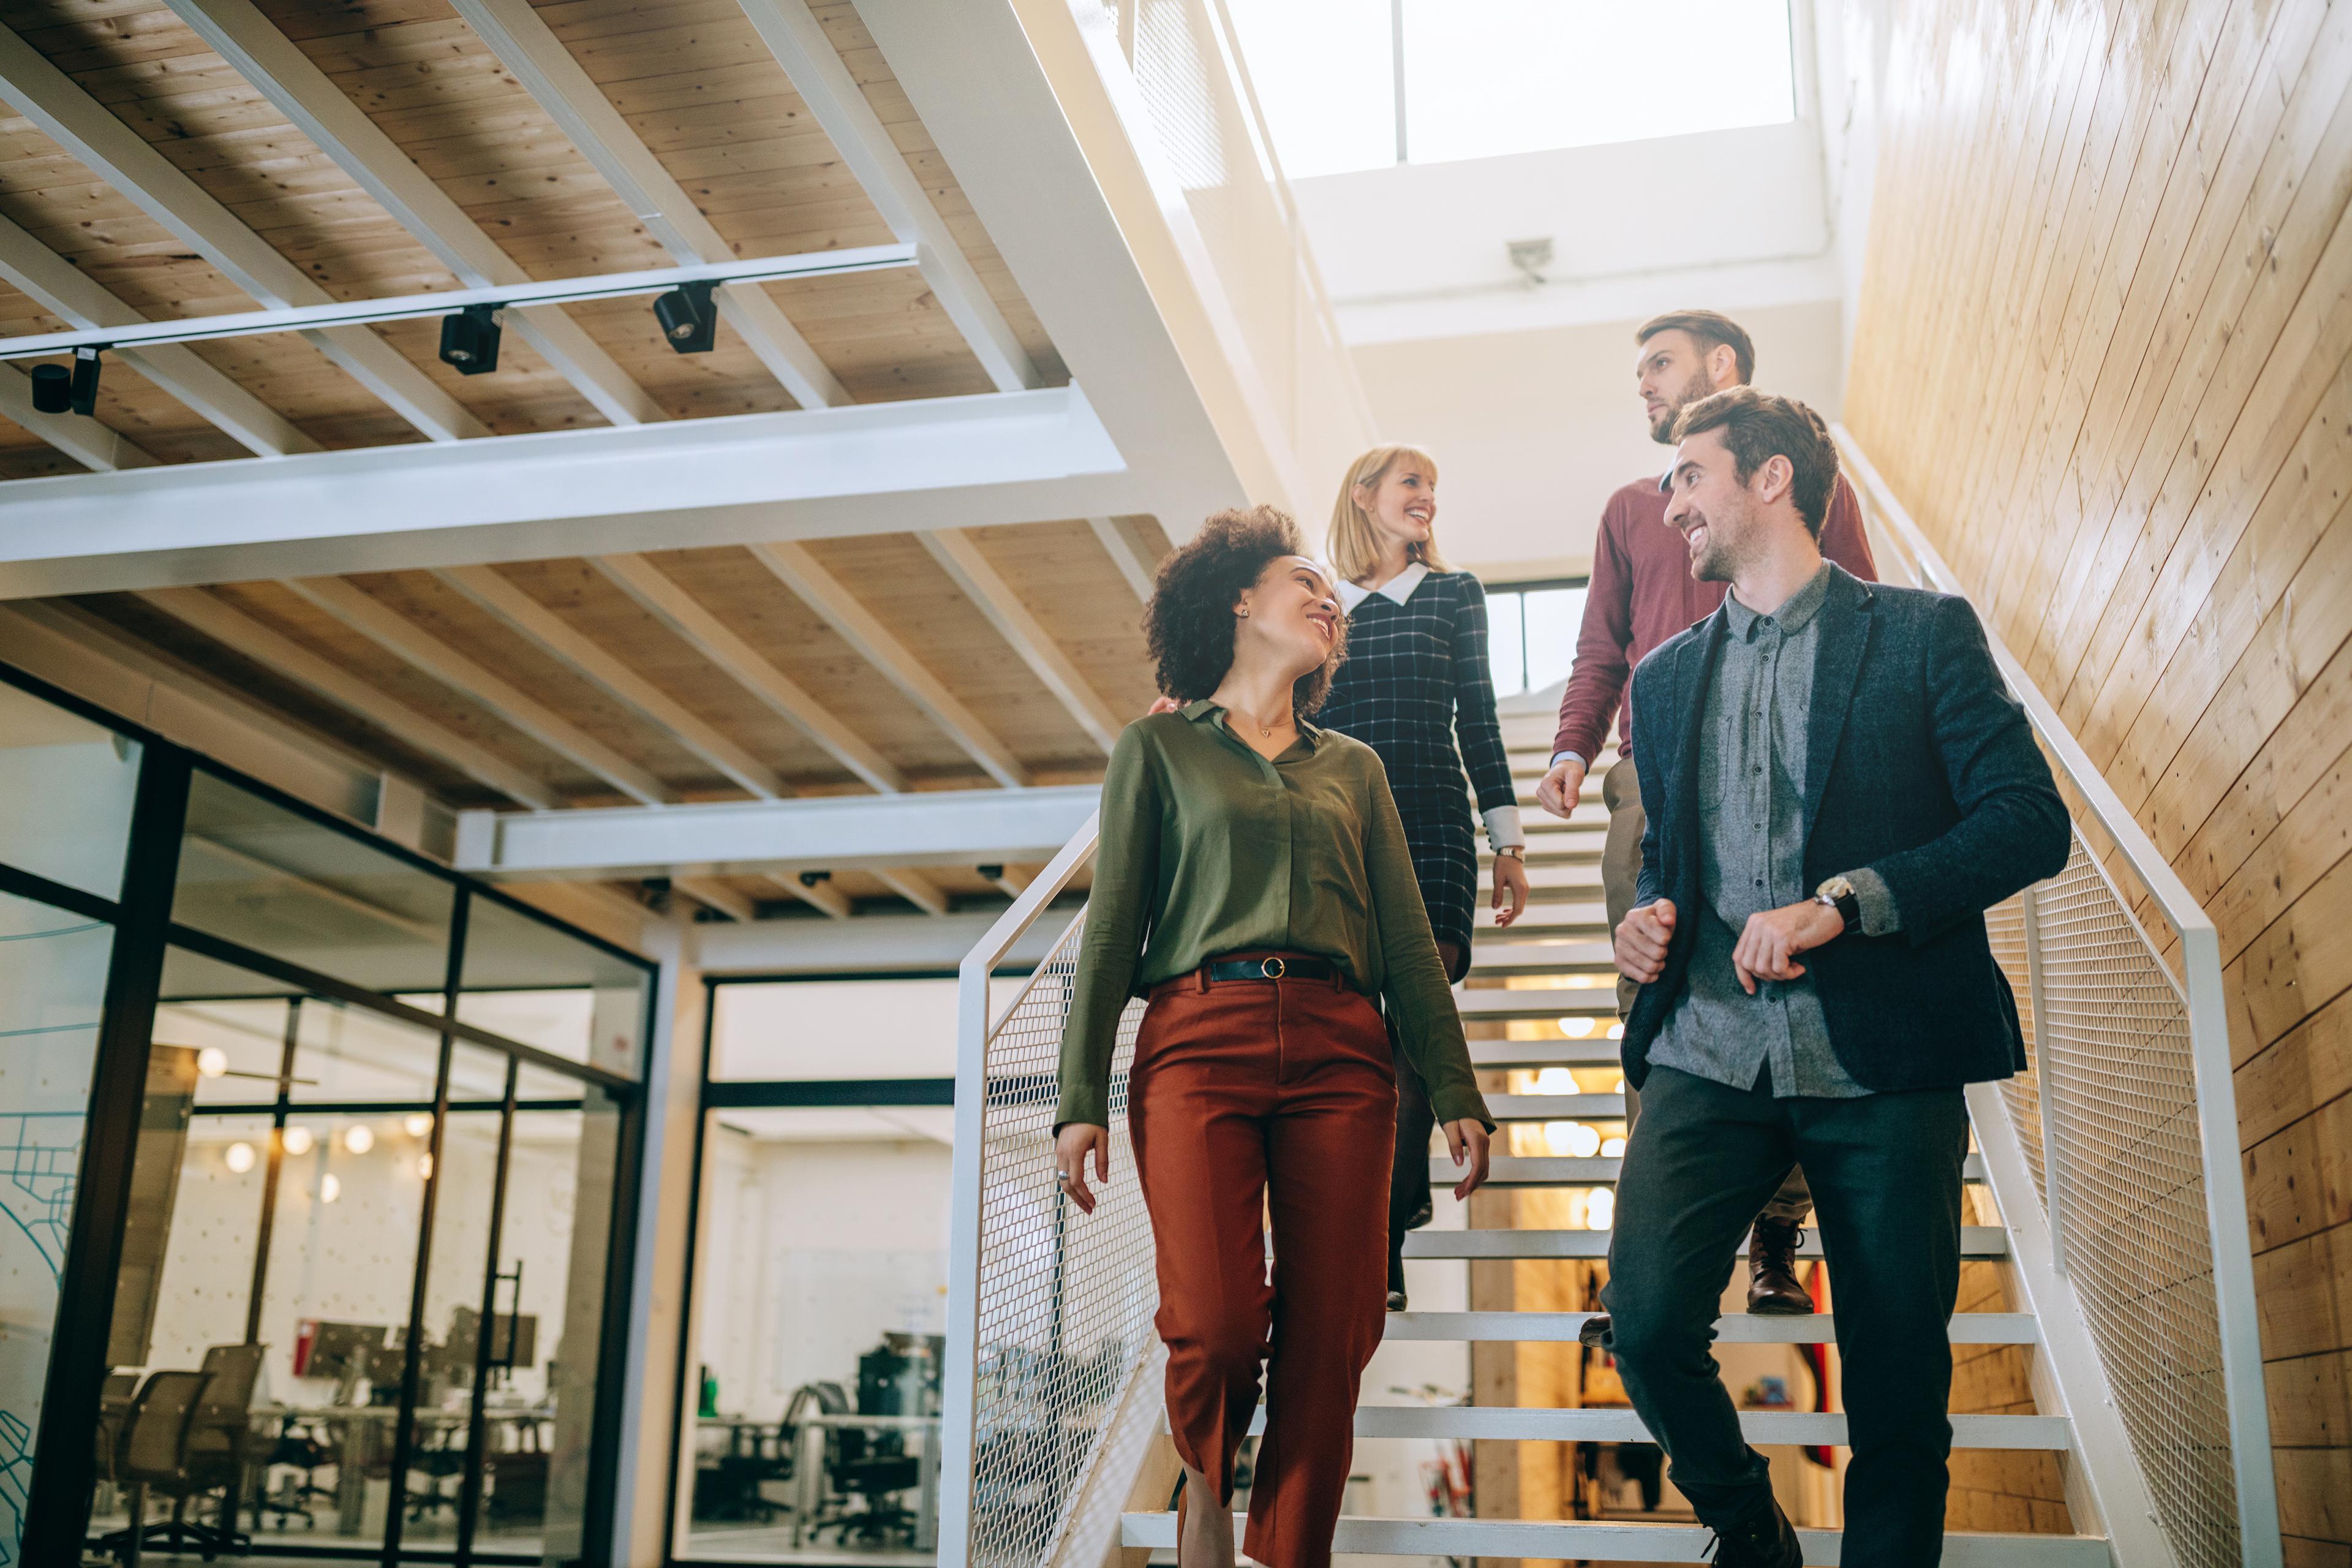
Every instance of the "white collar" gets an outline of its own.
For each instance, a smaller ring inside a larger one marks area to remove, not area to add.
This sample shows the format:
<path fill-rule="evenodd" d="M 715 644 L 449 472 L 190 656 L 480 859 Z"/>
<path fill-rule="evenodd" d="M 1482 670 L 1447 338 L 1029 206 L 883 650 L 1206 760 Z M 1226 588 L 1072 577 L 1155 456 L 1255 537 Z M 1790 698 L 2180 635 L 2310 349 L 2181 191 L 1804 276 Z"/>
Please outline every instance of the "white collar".
<path fill-rule="evenodd" d="M 1405 604 L 1420 584 L 1430 574 L 1426 563 L 1415 562 L 1376 591 L 1351 582 L 1342 581 L 1338 584 L 1338 592 L 1344 608 L 1351 614 L 1374 591 L 1399 605 Z"/>

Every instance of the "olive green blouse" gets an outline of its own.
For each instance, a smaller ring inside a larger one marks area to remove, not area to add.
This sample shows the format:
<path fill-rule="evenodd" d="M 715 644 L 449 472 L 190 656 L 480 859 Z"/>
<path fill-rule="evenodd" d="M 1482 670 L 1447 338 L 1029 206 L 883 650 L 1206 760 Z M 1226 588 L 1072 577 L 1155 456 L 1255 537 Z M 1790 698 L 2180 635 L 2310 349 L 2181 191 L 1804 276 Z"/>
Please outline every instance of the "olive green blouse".
<path fill-rule="evenodd" d="M 1108 1124 L 1108 1078 L 1118 1019 L 1129 997 L 1228 952 L 1271 949 L 1328 957 L 1365 994 L 1386 994 L 1406 1054 L 1424 1080 L 1438 1121 L 1487 1118 L 1381 762 L 1366 744 L 1301 722 L 1298 740 L 1271 762 L 1225 729 L 1223 709 L 1205 700 L 1129 724 L 1115 745 L 1103 786 L 1099 847 L 1060 1060 L 1057 1123 Z"/>

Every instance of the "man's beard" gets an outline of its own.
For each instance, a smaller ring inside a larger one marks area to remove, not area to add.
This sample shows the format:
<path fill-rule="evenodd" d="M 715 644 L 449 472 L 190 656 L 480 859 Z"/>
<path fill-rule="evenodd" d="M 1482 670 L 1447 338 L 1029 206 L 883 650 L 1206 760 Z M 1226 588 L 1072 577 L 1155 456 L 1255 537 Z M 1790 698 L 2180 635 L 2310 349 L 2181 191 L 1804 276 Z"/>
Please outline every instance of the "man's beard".
<path fill-rule="evenodd" d="M 1691 404 L 1712 394 L 1716 390 L 1709 383 L 1704 367 L 1695 371 L 1677 395 L 1669 399 L 1667 408 L 1652 423 L 1653 440 L 1663 445 L 1673 445 L 1673 427 L 1683 410 Z"/>
<path fill-rule="evenodd" d="M 1696 556 L 1690 559 L 1689 569 L 1694 581 L 1728 583 L 1735 579 L 1740 563 L 1732 546 L 1723 536 L 1715 520 L 1706 520 L 1707 537 Z"/>

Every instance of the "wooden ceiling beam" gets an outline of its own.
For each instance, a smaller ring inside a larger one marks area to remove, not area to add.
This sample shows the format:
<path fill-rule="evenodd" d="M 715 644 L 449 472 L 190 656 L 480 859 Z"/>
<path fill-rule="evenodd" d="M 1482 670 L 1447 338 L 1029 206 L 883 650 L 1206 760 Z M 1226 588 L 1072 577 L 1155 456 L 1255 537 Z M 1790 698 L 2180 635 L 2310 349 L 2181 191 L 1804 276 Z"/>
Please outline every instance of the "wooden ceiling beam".
<path fill-rule="evenodd" d="M 784 719 L 799 727 L 846 768 L 877 791 L 892 794 L 906 789 L 905 778 L 888 761 L 727 626 L 698 599 L 640 555 L 621 554 L 595 558 L 594 564 L 611 580 L 719 668 Z"/>
<path fill-rule="evenodd" d="M 0 376 L 0 415 L 93 471 L 112 472 L 125 468 L 153 466 L 157 460 L 127 437 L 95 417 L 68 413 L 43 414 L 34 406 L 31 377 L 26 368 L 11 363 Z"/>
<path fill-rule="evenodd" d="M 756 906 L 751 899 L 727 887 L 706 879 L 673 878 L 670 884 L 674 890 L 681 892 L 736 922 L 748 924 L 756 920 Z"/>
<path fill-rule="evenodd" d="M 848 919 L 852 913 L 852 905 L 848 898 L 824 879 L 805 883 L 797 874 L 772 873 L 766 878 L 772 885 L 836 920 Z"/>
<path fill-rule="evenodd" d="M 318 443 L 184 345 L 160 344 L 142 349 L 116 351 L 116 357 L 258 457 L 273 458 L 321 450 Z M 150 320 L 16 224 L 0 216 L 0 277 L 55 316 L 81 329 L 135 325 Z"/>
<path fill-rule="evenodd" d="M 1027 769 L 900 641 L 803 546 L 794 543 L 753 543 L 749 552 L 818 614 L 862 656 L 912 700 L 990 776 L 1007 788 L 1026 788 L 1032 782 Z"/>
<path fill-rule="evenodd" d="M 1041 385 L 1040 374 L 1011 328 L 804 0 L 739 0 L 744 11 L 787 75 L 797 93 L 898 239 L 920 247 L 922 276 L 999 391 L 1014 391 Z"/>
<path fill-rule="evenodd" d="M 247 0 L 166 0 L 180 18 L 469 288 L 527 283 L 532 279 L 296 45 Z M 662 420 L 667 414 L 588 333 L 556 306 L 509 311 L 518 332 L 613 424 L 628 425 Z"/>
<path fill-rule="evenodd" d="M 617 753 L 583 730 L 342 578 L 284 579 L 281 584 L 347 627 L 372 641 L 642 804 L 655 805 L 674 803 L 676 794 L 648 772 Z"/>
<path fill-rule="evenodd" d="M 1095 690 L 1013 589 L 982 553 L 972 537 L 958 529 L 930 531 L 919 535 L 926 549 L 973 602 L 1106 756 L 1111 751 L 1125 722 Z"/>
<path fill-rule="evenodd" d="M 138 596 L 157 609 L 246 658 L 292 680 L 408 745 L 436 757 L 474 780 L 535 810 L 551 810 L 562 803 L 548 784 L 471 741 L 446 728 L 202 589 L 177 587 L 142 591 Z"/>
<path fill-rule="evenodd" d="M 237 287 L 266 306 L 330 303 L 328 292 L 226 209 L 160 152 L 13 30 L 0 25 L 0 92 L 46 135 L 200 255 Z M 303 333 L 308 341 L 428 438 L 443 442 L 488 435 L 488 428 L 382 337 L 362 326 Z"/>
<path fill-rule="evenodd" d="M 1087 518 L 1088 525 L 1139 601 L 1148 603 L 1152 595 L 1156 574 L 1152 563 L 1146 561 L 1117 521 L 1109 517 L 1097 516 Z"/>
<path fill-rule="evenodd" d="M 925 913 L 936 917 L 945 916 L 950 908 L 948 895 L 935 884 L 917 871 L 902 868 L 877 868 L 871 872 L 887 887 Z"/>
<path fill-rule="evenodd" d="M 546 653 L 667 731 L 676 742 L 757 797 L 774 799 L 790 795 L 793 790 L 771 769 L 693 711 L 637 673 L 625 660 L 604 649 L 491 566 L 465 566 L 436 570 L 436 576 Z"/>
<path fill-rule="evenodd" d="M 735 258 L 732 248 L 526 0 L 451 0 L 456 9 L 666 249 L 682 262 L 719 262 Z M 721 314 L 792 395 L 804 407 L 824 407 L 853 401 L 837 379 L 759 284 L 725 287 L 718 295 Z"/>

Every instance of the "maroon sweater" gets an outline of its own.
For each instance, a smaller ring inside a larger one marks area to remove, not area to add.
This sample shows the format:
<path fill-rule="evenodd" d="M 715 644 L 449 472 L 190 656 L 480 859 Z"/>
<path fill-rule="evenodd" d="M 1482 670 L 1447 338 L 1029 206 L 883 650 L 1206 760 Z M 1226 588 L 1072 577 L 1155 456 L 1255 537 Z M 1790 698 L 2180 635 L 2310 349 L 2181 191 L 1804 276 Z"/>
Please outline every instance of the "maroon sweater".
<path fill-rule="evenodd" d="M 1633 756 L 1628 696 L 1631 670 L 1657 646 L 1717 610 L 1728 584 L 1693 580 L 1684 537 L 1665 521 L 1666 498 L 1654 478 L 1631 481 L 1612 495 L 1602 513 L 1574 665 L 1566 689 L 1552 754 L 1573 751 L 1590 763 L 1597 760 L 1612 716 L 1618 720 L 1622 755 Z M 1820 540 L 1823 555 L 1864 581 L 1878 580 L 1854 495 L 1842 473 L 1835 483 Z"/>

